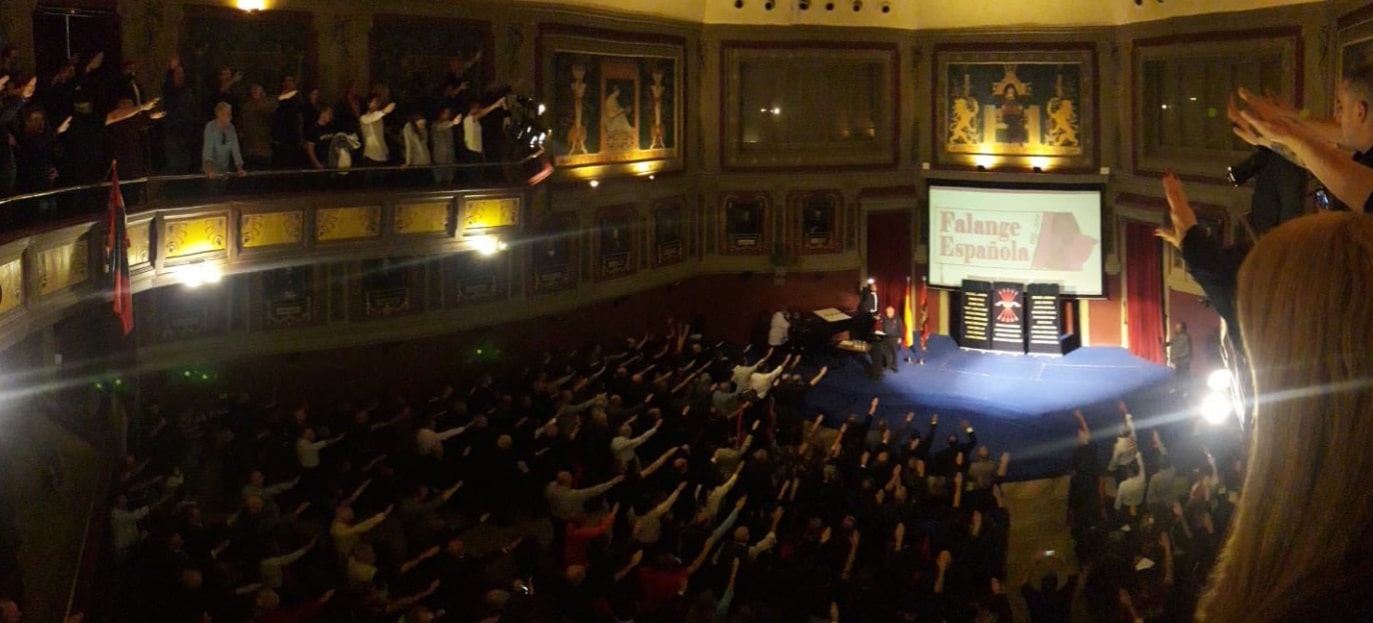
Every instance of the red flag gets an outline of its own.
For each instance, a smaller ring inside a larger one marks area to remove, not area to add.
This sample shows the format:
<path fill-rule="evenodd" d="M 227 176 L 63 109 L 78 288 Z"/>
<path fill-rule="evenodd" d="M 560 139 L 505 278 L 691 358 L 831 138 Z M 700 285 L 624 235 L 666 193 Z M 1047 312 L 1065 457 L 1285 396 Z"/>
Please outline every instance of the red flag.
<path fill-rule="evenodd" d="M 124 336 L 130 334 L 133 328 L 132 290 L 129 273 L 127 223 L 127 215 L 124 202 L 120 193 L 116 166 L 112 164 L 111 175 L 111 187 L 109 201 L 108 234 L 106 250 L 108 255 L 108 270 L 113 280 L 113 312 L 120 317 Z"/>
<path fill-rule="evenodd" d="M 922 283 L 920 293 L 920 311 L 921 333 L 920 343 L 922 352 L 926 348 L 930 332 L 928 320 L 928 285 L 926 277 L 922 277 Z"/>

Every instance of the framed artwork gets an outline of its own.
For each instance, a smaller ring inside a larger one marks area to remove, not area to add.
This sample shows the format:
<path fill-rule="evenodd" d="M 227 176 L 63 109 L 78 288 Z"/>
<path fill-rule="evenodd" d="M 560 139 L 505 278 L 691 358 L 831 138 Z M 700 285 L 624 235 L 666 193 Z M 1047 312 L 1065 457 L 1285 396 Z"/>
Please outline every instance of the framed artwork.
<path fill-rule="evenodd" d="M 899 53 L 896 44 L 837 42 L 788 43 L 769 41 L 725 41 L 721 53 L 721 167 L 726 170 L 851 169 L 894 168 L 899 161 L 898 84 Z"/>
<path fill-rule="evenodd" d="M 843 252 L 842 240 L 844 205 L 842 193 L 832 190 L 824 191 L 809 191 L 792 193 L 788 198 L 788 235 L 794 248 L 802 255 Z"/>
<path fill-rule="evenodd" d="M 772 253 L 770 230 L 770 200 L 765 193 L 728 193 L 721 196 L 720 205 L 721 240 L 720 253 L 724 255 L 767 255 Z"/>
<path fill-rule="evenodd" d="M 239 94 L 245 94 L 250 84 L 261 84 L 269 95 L 279 93 L 283 77 L 290 75 L 300 86 L 319 84 L 318 45 L 313 12 L 278 10 L 247 12 L 227 7 L 187 4 L 185 8 L 180 54 L 188 81 L 198 93 L 207 94 L 216 92 L 221 69 L 226 67 L 243 74 L 242 81 L 237 87 Z"/>
<path fill-rule="evenodd" d="M 660 163 L 651 170 L 681 169 L 684 128 L 684 39 L 647 36 L 552 24 L 541 27 L 538 43 L 539 79 L 542 99 L 550 104 L 546 118 L 553 132 L 547 146 L 558 168 L 655 162 Z"/>
<path fill-rule="evenodd" d="M 529 290 L 535 294 L 549 293 L 575 287 L 578 279 L 576 238 L 578 234 L 578 221 L 575 213 L 564 212 L 549 215 L 536 227 L 534 243 L 529 245 Z"/>
<path fill-rule="evenodd" d="M 681 262 L 687 256 L 686 219 L 687 215 L 685 207 L 686 199 L 680 196 L 655 201 L 653 206 L 651 232 L 652 247 L 651 254 L 651 265 L 656 268 Z"/>
<path fill-rule="evenodd" d="M 1337 87 L 1344 72 L 1366 64 L 1373 63 L 1373 5 L 1368 5 L 1340 17 L 1337 22 L 1336 44 L 1337 48 L 1336 65 L 1331 87 Z"/>
<path fill-rule="evenodd" d="M 637 256 L 635 248 L 635 213 L 633 205 L 623 205 L 603 208 L 597 211 L 593 230 L 597 279 L 606 279 L 624 276 L 634 273 L 637 268 Z"/>
<path fill-rule="evenodd" d="M 937 165 L 952 168 L 1042 168 L 1047 171 L 1095 171 L 1097 162 L 1096 53 L 1094 43 L 1048 45 L 945 45 L 936 47 L 934 74 L 934 151 Z"/>
<path fill-rule="evenodd" d="M 376 83 L 386 83 L 392 100 L 414 112 L 432 115 L 448 100 L 461 102 L 473 96 L 479 96 L 494 74 L 493 40 L 490 22 L 430 16 L 416 16 L 384 13 L 375 15 L 369 37 L 370 53 L 370 74 Z M 451 77 L 458 82 L 457 87 L 446 83 Z"/>
<path fill-rule="evenodd" d="M 1204 32 L 1135 40 L 1131 50 L 1132 162 L 1135 175 L 1159 176 L 1170 168 L 1183 179 L 1228 184 L 1226 166 L 1244 160 L 1254 149 L 1234 135 L 1226 110 L 1230 97 L 1240 86 L 1256 93 L 1272 92 L 1300 109 L 1303 102 L 1303 45 L 1300 27 Z"/>
<path fill-rule="evenodd" d="M 446 297 L 452 307 L 502 299 L 508 292 L 509 253 L 504 253 L 493 256 L 486 256 L 476 252 L 465 252 L 451 255 L 443 259 L 443 272 L 445 276 L 447 292 Z"/>

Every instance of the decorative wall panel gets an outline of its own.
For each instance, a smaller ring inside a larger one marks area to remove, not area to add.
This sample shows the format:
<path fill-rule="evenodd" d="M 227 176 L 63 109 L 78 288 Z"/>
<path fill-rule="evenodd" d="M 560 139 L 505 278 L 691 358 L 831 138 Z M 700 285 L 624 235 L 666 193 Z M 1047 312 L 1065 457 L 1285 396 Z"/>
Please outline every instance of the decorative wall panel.
<path fill-rule="evenodd" d="M 303 211 L 245 214 L 241 215 L 240 242 L 241 248 L 253 248 L 286 245 L 299 245 L 303 240 L 303 231 L 304 215 Z"/>
<path fill-rule="evenodd" d="M 18 257 L 0 265 L 0 315 L 4 315 L 22 306 L 25 299 L 22 257 Z"/>
<path fill-rule="evenodd" d="M 374 238 L 381 235 L 381 206 L 369 206 L 367 207 L 331 208 L 323 208 L 316 211 L 316 240 L 323 242 Z"/>
<path fill-rule="evenodd" d="M 167 259 L 196 255 L 202 253 L 226 250 L 227 217 L 223 216 L 178 220 L 167 220 L 166 225 L 166 239 L 163 248 Z"/>
<path fill-rule="evenodd" d="M 394 208 L 393 228 L 395 233 L 404 235 L 423 234 L 442 234 L 448 232 L 449 211 L 450 201 L 443 200 L 433 202 L 401 204 Z"/>
<path fill-rule="evenodd" d="M 37 294 L 42 297 L 85 282 L 89 279 L 89 244 L 90 236 L 87 235 L 69 243 L 38 252 L 35 270 L 35 275 Z"/>

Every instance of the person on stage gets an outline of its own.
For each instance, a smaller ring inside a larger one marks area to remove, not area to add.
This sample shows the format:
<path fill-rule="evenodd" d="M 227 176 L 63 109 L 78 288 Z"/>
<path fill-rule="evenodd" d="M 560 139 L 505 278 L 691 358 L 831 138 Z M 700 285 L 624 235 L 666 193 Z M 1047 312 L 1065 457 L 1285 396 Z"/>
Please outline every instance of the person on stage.
<path fill-rule="evenodd" d="M 897 315 L 894 307 L 888 305 L 880 319 L 881 331 L 881 340 L 874 347 L 872 351 L 872 364 L 871 374 L 874 380 L 879 380 L 885 370 L 898 373 L 897 360 L 897 353 L 901 337 L 904 333 L 904 326 L 901 317 Z"/>
<path fill-rule="evenodd" d="M 854 323 L 851 337 L 855 340 L 866 341 L 871 337 L 874 327 L 874 319 L 878 313 L 879 307 L 877 289 L 874 280 L 870 278 L 860 290 L 859 295 L 859 303 L 854 315 Z"/>

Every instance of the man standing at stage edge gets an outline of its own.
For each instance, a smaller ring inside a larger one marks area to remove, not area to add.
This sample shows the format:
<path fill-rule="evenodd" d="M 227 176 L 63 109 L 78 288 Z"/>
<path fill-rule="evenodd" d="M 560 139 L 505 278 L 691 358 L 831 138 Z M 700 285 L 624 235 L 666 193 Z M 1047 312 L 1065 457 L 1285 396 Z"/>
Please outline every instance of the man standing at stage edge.
<path fill-rule="evenodd" d="M 1192 359 L 1192 346 L 1185 322 L 1179 322 L 1174 324 L 1174 335 L 1165 345 L 1168 349 L 1168 355 L 1177 376 L 1184 377 L 1189 376 Z"/>
<path fill-rule="evenodd" d="M 871 374 L 875 381 L 882 377 L 884 370 L 898 372 L 897 361 L 897 352 L 901 338 L 904 334 L 903 320 L 897 315 L 894 307 L 887 305 L 880 319 L 881 340 L 874 347 L 872 351 L 872 365 Z"/>

